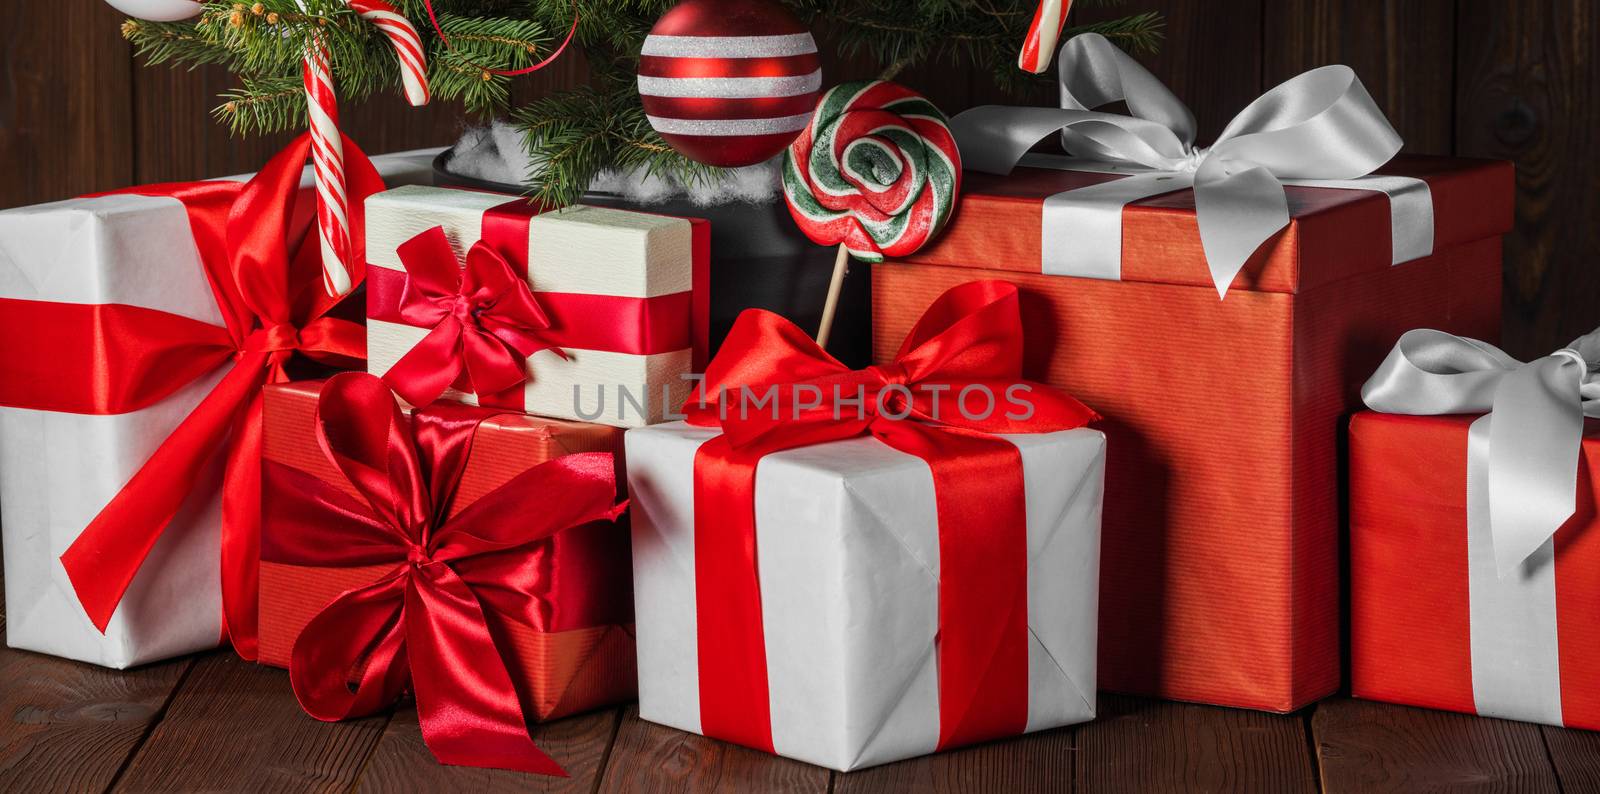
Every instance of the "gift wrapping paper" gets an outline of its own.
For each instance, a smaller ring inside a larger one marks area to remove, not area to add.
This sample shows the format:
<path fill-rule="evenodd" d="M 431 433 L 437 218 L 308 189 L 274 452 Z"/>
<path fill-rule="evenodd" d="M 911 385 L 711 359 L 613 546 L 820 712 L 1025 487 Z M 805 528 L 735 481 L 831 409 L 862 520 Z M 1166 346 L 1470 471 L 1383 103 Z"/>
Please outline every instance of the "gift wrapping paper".
<path fill-rule="evenodd" d="M 123 668 L 217 646 L 222 636 L 219 566 L 220 495 L 217 487 L 200 487 L 161 536 L 102 636 L 83 612 L 58 558 L 222 376 L 220 369 L 155 404 L 124 414 L 92 415 L 0 407 L 0 535 L 4 545 L 8 645 L 114 668 Z M 221 325 L 222 319 L 202 268 L 183 205 L 174 198 L 127 195 L 73 199 L 0 211 L 0 297 L 77 304 L 127 304 Z M 431 149 L 372 158 L 380 174 L 391 184 L 431 181 Z M 204 475 L 220 487 L 221 458 Z M 302 176 L 302 190 L 312 189 L 309 167 Z"/>
<path fill-rule="evenodd" d="M 1600 729 L 1600 612 L 1600 513 L 1600 421 L 1588 420 L 1580 452 L 1576 512 L 1557 532 L 1553 541 L 1503 578 L 1497 572 L 1489 533 L 1486 488 L 1469 473 L 1469 450 L 1475 445 L 1487 446 L 1487 426 L 1473 431 L 1476 415 L 1408 416 L 1361 412 L 1352 419 L 1350 430 L 1350 561 L 1352 694 L 1364 698 L 1578 728 Z"/>
<path fill-rule="evenodd" d="M 373 196 L 368 203 L 369 298 L 368 319 L 369 372 L 383 376 L 432 330 L 404 323 L 397 308 L 407 275 L 398 250 L 403 243 L 434 227 L 442 227 L 459 260 L 478 239 L 497 208 L 526 214 L 526 274 L 536 300 L 553 316 L 549 335 L 567 358 L 552 350 L 540 350 L 527 359 L 528 378 L 511 403 L 496 403 L 533 414 L 629 427 L 657 422 L 686 399 L 692 384 L 686 377 L 704 360 L 709 313 L 709 227 L 704 221 L 582 205 L 534 215 L 521 198 L 467 190 L 408 187 Z M 586 298 L 615 299 L 609 303 L 649 317 L 629 339 L 616 340 L 616 333 L 595 333 L 596 325 L 623 327 L 623 317 L 595 317 Z M 479 395 L 451 387 L 443 398 L 478 405 Z"/>
<path fill-rule="evenodd" d="M 551 584 L 550 602 L 539 610 L 552 621 L 546 632 L 485 609 L 492 636 L 505 654 L 525 710 L 541 721 L 633 698 L 635 691 L 635 660 L 627 524 L 623 522 L 578 526 L 530 547 L 527 554 L 540 556 L 539 571 L 548 581 L 584 582 L 582 598 L 562 598 L 570 592 Z M 532 466 L 563 455 L 584 452 L 620 452 L 623 431 L 610 426 L 507 414 L 486 420 L 478 431 L 456 495 L 452 516 Z M 307 623 L 342 592 L 376 582 L 390 572 L 393 566 L 321 567 L 275 562 L 264 552 L 261 568 L 260 663 L 288 668 L 295 641 Z M 318 446 L 314 426 L 320 382 L 297 382 L 266 387 L 264 459 L 306 472 L 360 499 L 359 495 Z M 264 493 L 263 510 L 273 510 L 271 490 Z"/>
<path fill-rule="evenodd" d="M 1402 157 L 1386 168 L 1425 181 L 1434 203 L 1434 253 L 1397 265 L 1391 259 L 1389 198 L 1382 192 L 1289 186 L 1290 226 L 1255 254 L 1222 301 L 1211 282 L 1196 225 L 1192 190 L 1133 202 L 1124 212 L 1121 280 L 1066 277 L 1041 272 L 1041 216 L 1044 199 L 1084 181 L 1115 176 L 1019 167 L 1009 179 L 969 172 L 957 218 L 937 243 L 907 259 L 873 266 L 874 356 L 887 361 L 917 318 L 946 288 L 980 278 L 1005 278 L 1021 287 L 1026 339 L 1024 375 L 1066 390 L 1097 408 L 1110 443 L 1101 581 L 1100 686 L 1108 690 L 1271 711 L 1290 711 L 1336 691 L 1340 683 L 1339 610 L 1340 451 L 1342 418 L 1360 405 L 1359 387 L 1403 332 L 1431 326 L 1482 339 L 1499 338 L 1502 234 L 1511 228 L 1512 174 L 1508 163 Z"/>
<path fill-rule="evenodd" d="M 938 624 L 938 537 L 933 476 L 925 461 L 868 437 L 768 453 L 756 468 L 756 540 L 774 749 L 779 754 L 842 771 L 934 752 L 939 741 L 940 719 L 935 643 Z M 1028 543 L 1028 732 L 1093 719 L 1095 698 L 1095 629 L 1105 437 L 1096 430 L 1080 429 L 1054 433 L 1002 436 L 1018 446 L 1023 461 Z M 697 450 L 718 431 L 673 422 L 629 431 L 626 438 L 633 537 L 641 718 L 687 731 L 701 733 L 695 582 L 694 467 Z"/>

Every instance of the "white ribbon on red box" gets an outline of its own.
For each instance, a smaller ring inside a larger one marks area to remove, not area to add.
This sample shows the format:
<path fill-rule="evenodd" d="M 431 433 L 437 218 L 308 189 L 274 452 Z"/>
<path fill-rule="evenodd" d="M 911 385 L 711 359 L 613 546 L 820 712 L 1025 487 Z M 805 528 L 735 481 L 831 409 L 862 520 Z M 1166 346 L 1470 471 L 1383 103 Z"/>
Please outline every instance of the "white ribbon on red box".
<path fill-rule="evenodd" d="M 1428 184 L 1412 177 L 1371 175 L 1399 151 L 1403 143 L 1350 67 L 1339 65 L 1310 70 L 1272 89 L 1240 112 L 1211 147 L 1195 147 L 1196 125 L 1192 112 L 1143 66 L 1098 34 L 1083 34 L 1064 44 L 1059 55 L 1060 108 L 982 106 L 959 114 L 950 122 L 966 168 L 1004 175 L 1026 159 L 1029 166 L 1127 175 L 1120 179 L 1060 193 L 1046 199 L 1042 229 L 1042 269 L 1044 273 L 1120 280 L 1123 208 L 1131 202 L 1193 187 L 1201 241 L 1214 284 L 1221 296 L 1255 251 L 1290 223 L 1285 186 L 1369 190 L 1390 197 L 1394 265 L 1432 254 L 1434 245 L 1434 210 Z M 1070 158 L 1026 155 L 1032 146 L 1058 130 Z M 1118 101 L 1127 103 L 1128 115 L 1092 110 Z"/>
<path fill-rule="evenodd" d="M 1576 510 L 1578 465 L 1586 417 L 1600 418 L 1600 328 L 1550 355 L 1523 364 L 1489 343 L 1432 330 L 1416 330 L 1405 333 L 1361 392 L 1367 406 L 1380 412 L 1415 415 L 1485 413 L 1470 425 L 1466 481 L 1469 578 L 1469 629 L 1474 698 L 1479 714 L 1560 725 L 1562 721 L 1556 605 L 1554 535 Z"/>

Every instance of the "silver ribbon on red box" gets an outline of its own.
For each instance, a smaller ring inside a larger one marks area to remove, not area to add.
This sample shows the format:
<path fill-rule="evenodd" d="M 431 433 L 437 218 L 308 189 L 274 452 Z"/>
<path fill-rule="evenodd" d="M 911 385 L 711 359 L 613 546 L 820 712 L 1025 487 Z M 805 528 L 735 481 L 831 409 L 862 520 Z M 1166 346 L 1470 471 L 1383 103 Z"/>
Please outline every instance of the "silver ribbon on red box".
<path fill-rule="evenodd" d="M 1467 528 L 1472 671 L 1475 703 L 1479 714 L 1560 725 L 1562 720 L 1555 594 L 1554 535 L 1576 510 L 1578 470 L 1585 418 L 1600 418 L 1600 328 L 1549 355 L 1524 364 L 1489 343 L 1432 330 L 1412 330 L 1403 336 L 1362 390 L 1363 401 L 1374 410 L 1391 414 L 1428 415 L 1485 413 L 1470 426 L 1467 456 Z"/>
<path fill-rule="evenodd" d="M 1430 255 L 1435 245 L 1432 196 L 1425 181 L 1408 177 L 1371 175 L 1399 151 L 1403 143 L 1351 68 L 1337 65 L 1310 70 L 1268 91 L 1237 115 L 1211 147 L 1195 146 L 1196 126 L 1192 112 L 1143 66 L 1098 34 L 1082 34 L 1064 44 L 1059 55 L 1060 108 L 981 106 L 955 116 L 951 123 L 966 168 L 1003 175 L 1020 165 L 1126 175 L 1119 179 L 1056 194 L 1045 200 L 1041 239 L 1044 273 L 1120 280 L 1123 207 L 1135 201 L 1188 188 L 1194 189 L 1198 227 L 1212 280 L 1221 296 L 1255 251 L 1290 223 L 1285 186 L 1320 187 L 1382 192 L 1390 198 L 1394 265 Z M 1028 155 L 1031 146 L 1059 131 L 1070 158 Z M 1093 110 L 1115 102 L 1126 102 L 1128 115 Z"/>

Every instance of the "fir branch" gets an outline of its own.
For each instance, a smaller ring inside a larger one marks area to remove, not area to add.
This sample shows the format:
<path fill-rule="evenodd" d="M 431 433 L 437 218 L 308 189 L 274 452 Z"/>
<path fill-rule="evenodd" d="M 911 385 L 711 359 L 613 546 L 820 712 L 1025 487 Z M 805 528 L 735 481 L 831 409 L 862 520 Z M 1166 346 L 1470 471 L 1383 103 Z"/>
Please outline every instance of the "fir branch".
<path fill-rule="evenodd" d="M 489 70 L 513 70 L 527 67 L 537 60 L 550 39 L 537 21 L 502 18 L 478 18 L 442 15 L 439 23 L 449 43 L 436 39 L 430 55 L 430 84 L 436 97 L 447 100 L 460 99 L 471 114 L 488 115 L 503 111 L 508 107 L 510 76 L 496 74 Z"/>
<path fill-rule="evenodd" d="M 1103 35 L 1121 48 L 1136 54 L 1151 54 L 1157 51 L 1164 36 L 1164 22 L 1160 14 L 1155 12 L 1145 12 L 1120 19 L 1069 27 L 1064 33 L 1062 40 L 1084 33 L 1094 32 Z"/>
<path fill-rule="evenodd" d="M 235 53 L 191 22 L 155 22 L 128 18 L 120 29 L 123 37 L 133 45 L 137 56 L 143 59 L 148 66 L 170 62 L 192 66 L 231 63 Z"/>
<path fill-rule="evenodd" d="M 724 170 L 696 163 L 677 153 L 651 129 L 636 96 L 621 91 L 601 92 L 589 87 L 551 95 L 517 111 L 514 121 L 535 164 L 535 173 L 523 175 L 530 198 L 554 206 L 566 206 L 578 201 L 595 176 L 606 170 L 642 173 L 676 180 L 684 184 L 699 184 L 718 177 Z"/>
<path fill-rule="evenodd" d="M 220 97 L 224 102 L 212 111 L 215 118 L 228 126 L 233 133 L 242 135 L 267 134 L 301 128 L 305 123 L 307 100 L 299 78 L 273 77 L 243 77 L 240 87 L 224 92 Z"/>

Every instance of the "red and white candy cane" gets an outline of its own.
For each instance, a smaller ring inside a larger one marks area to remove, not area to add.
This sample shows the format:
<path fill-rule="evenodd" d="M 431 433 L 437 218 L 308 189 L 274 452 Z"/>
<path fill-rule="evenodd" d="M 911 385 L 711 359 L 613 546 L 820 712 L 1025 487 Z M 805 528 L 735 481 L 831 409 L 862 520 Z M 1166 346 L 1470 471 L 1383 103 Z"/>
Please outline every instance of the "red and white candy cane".
<path fill-rule="evenodd" d="M 1019 55 L 1018 68 L 1035 74 L 1044 72 L 1049 66 L 1071 5 L 1072 0 L 1040 0 Z"/>
<path fill-rule="evenodd" d="M 317 196 L 317 217 L 325 288 L 331 296 L 346 295 L 353 287 L 350 265 L 350 237 L 342 139 L 338 126 L 337 102 L 328 47 L 319 41 L 308 49 L 303 62 L 303 81 L 308 103 L 308 126 L 311 139 L 314 179 Z M 414 26 L 384 0 L 347 0 L 347 4 L 363 19 L 372 23 L 392 44 L 398 57 L 405 94 L 412 105 L 423 105 L 429 101 L 425 56 L 420 37 Z"/>

